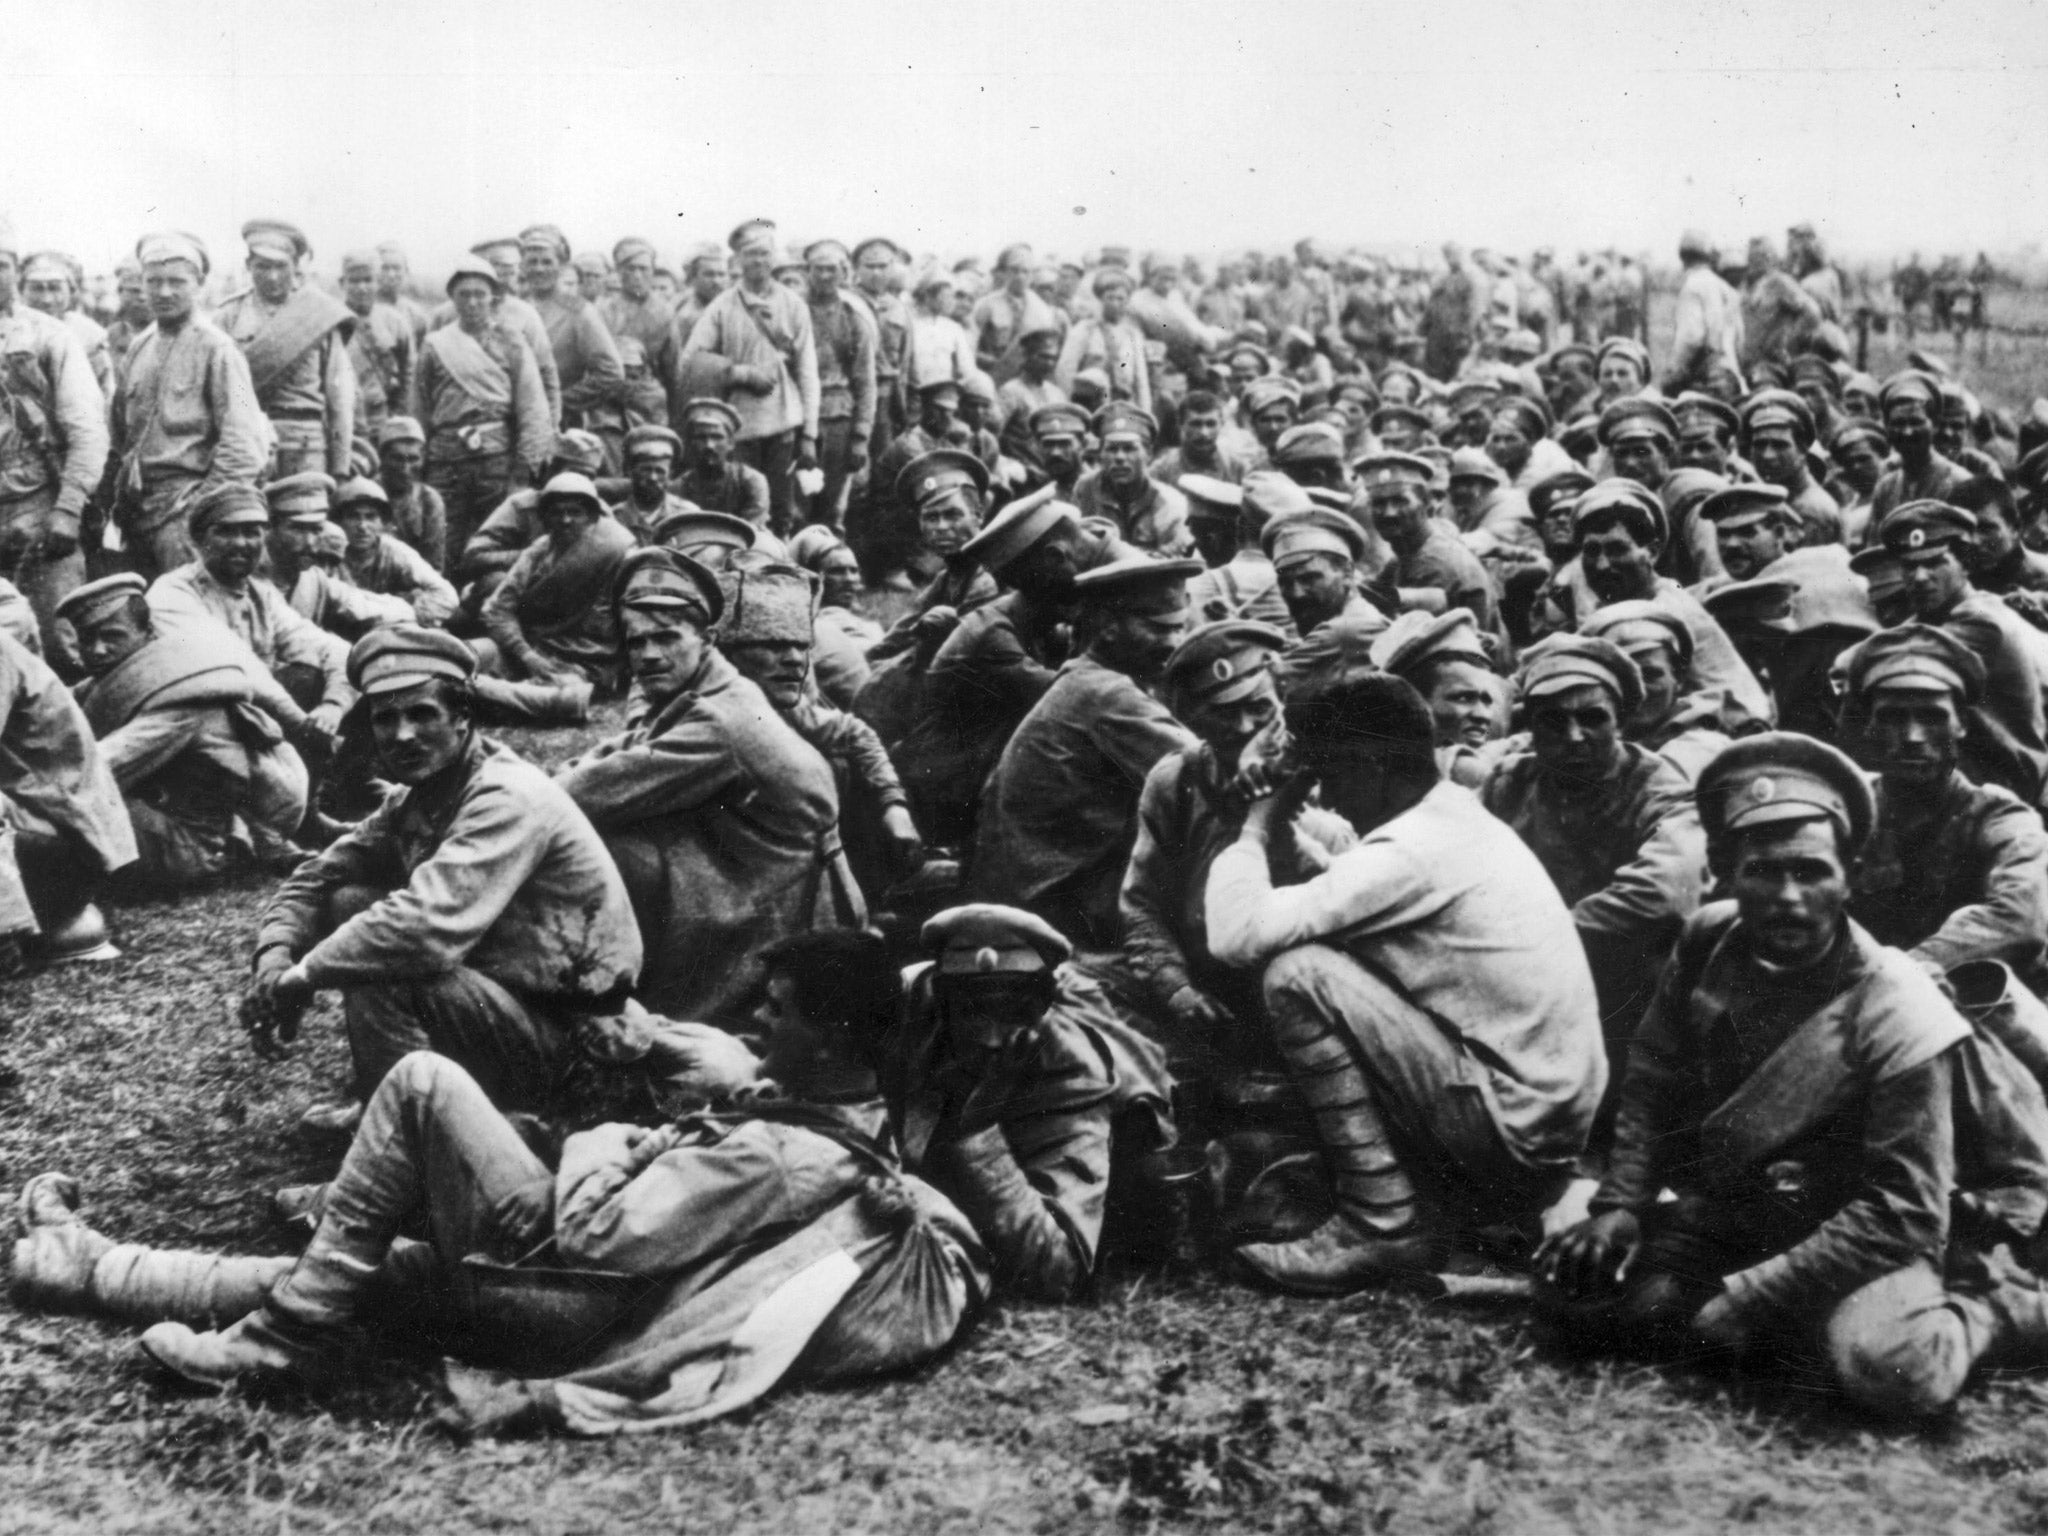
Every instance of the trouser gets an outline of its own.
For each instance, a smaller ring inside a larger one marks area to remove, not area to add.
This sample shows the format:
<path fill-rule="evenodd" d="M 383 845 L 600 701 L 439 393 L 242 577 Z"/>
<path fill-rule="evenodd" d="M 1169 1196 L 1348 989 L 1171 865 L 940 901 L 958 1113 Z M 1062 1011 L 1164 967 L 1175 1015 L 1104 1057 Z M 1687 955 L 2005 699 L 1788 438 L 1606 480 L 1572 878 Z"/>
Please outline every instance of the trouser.
<path fill-rule="evenodd" d="M 265 478 L 274 480 L 308 472 L 329 473 L 327 432 L 323 421 L 270 418 L 273 435 L 273 448 Z"/>
<path fill-rule="evenodd" d="M 311 780 L 304 761 L 293 747 L 282 744 L 251 757 L 251 774 L 239 804 L 220 813 L 182 803 L 146 782 L 126 802 L 138 849 L 138 860 L 118 877 L 120 883 L 173 888 L 195 885 L 225 875 L 241 857 L 289 839 L 303 823 L 310 800 Z"/>
<path fill-rule="evenodd" d="M 770 496 L 769 519 L 770 529 L 779 537 L 786 537 L 792 530 L 794 518 L 794 474 L 797 434 L 794 430 L 770 436 L 746 439 L 736 443 L 734 452 L 739 461 L 759 471 L 767 480 Z"/>
<path fill-rule="evenodd" d="M 107 877 L 96 856 L 76 837 L 10 805 L 4 794 L 0 794 L 0 935 L 61 931 L 96 897 Z"/>
<path fill-rule="evenodd" d="M 1987 1298 L 1953 1290 L 1934 1266 L 1922 1261 L 1880 1276 L 1845 1296 L 1805 1313 L 1776 1320 L 1758 1347 L 1785 1373 L 1833 1382 L 1853 1401 L 1872 1411 L 1895 1417 L 1921 1416 L 1942 1410 L 1960 1394 L 1972 1368 L 1999 1339 L 1999 1323 Z M 1608 1352 L 1668 1353 L 1705 1302 L 1721 1291 L 1723 1278 L 1795 1244 L 1813 1225 L 1807 1214 L 1792 1222 L 1783 1201 L 1720 1201 L 1690 1194 L 1657 1207 L 1645 1220 L 1645 1245 L 1622 1290 L 1574 1301 L 1539 1288 L 1538 1305 L 1576 1341 Z"/>
<path fill-rule="evenodd" d="M 1414 1222 L 1418 1201 L 1427 1198 L 1450 1224 L 1470 1225 L 1530 1218 L 1556 1195 L 1569 1169 L 1533 1166 L 1519 1159 L 1501 1136 L 1481 1086 L 1484 1068 L 1463 1045 L 1389 982 L 1331 946 L 1312 944 L 1285 951 L 1266 966 L 1263 991 L 1277 1046 L 1316 1120 L 1339 1209 L 1363 1227 L 1396 1233 Z"/>
<path fill-rule="evenodd" d="M 343 1005 L 357 1096 L 368 1097 L 399 1060 L 414 1051 L 432 1050 L 461 1064 L 493 1101 L 510 1109 L 534 1109 L 550 1101 L 561 1081 L 567 1054 L 561 1028 L 533 1003 L 477 970 L 460 967 L 437 977 L 356 985 L 345 992 Z"/>
<path fill-rule="evenodd" d="M 447 568 L 458 569 L 464 549 L 481 524 L 514 487 L 511 455 L 502 454 L 449 460 L 429 460 L 426 471 L 426 483 L 443 497 L 445 512 Z"/>
<path fill-rule="evenodd" d="M 512 1260 L 546 1239 L 553 1227 L 553 1178 L 473 1076 L 457 1062 L 422 1049 L 400 1057 L 376 1085 L 341 1168 L 326 1190 L 318 1226 L 300 1262 L 270 1291 L 270 1308 L 299 1323 L 328 1328 L 352 1321 L 406 1221 L 422 1211 L 433 1249 L 448 1266 L 477 1251 Z"/>
<path fill-rule="evenodd" d="M 192 560 L 195 552 L 189 538 L 186 514 L 197 481 L 181 477 L 153 482 L 143 489 L 139 505 L 119 520 L 126 568 L 151 580 Z"/>
<path fill-rule="evenodd" d="M 37 620 L 45 655 L 58 670 L 74 677 L 78 670 L 75 634 L 69 621 L 57 618 L 57 605 L 85 580 L 85 556 L 73 534 L 69 551 L 58 556 L 45 553 L 56 518 L 56 491 L 53 486 L 0 504 L 0 575 L 10 579 L 30 602 Z"/>
<path fill-rule="evenodd" d="M 856 471 L 850 460 L 856 442 L 851 417 L 821 420 L 819 427 L 819 460 L 825 479 L 819 494 L 809 500 L 807 521 L 843 529 Z"/>

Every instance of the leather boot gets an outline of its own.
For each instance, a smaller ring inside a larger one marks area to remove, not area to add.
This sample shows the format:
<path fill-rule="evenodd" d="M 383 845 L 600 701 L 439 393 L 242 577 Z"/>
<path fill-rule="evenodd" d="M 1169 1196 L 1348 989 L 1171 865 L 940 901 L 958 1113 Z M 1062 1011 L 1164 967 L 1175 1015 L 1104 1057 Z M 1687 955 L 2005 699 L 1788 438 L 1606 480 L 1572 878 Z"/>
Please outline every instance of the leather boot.
<path fill-rule="evenodd" d="M 1234 1251 L 1239 1262 L 1261 1280 L 1293 1293 L 1322 1296 L 1343 1295 L 1376 1284 L 1433 1272 L 1443 1259 L 1446 1243 L 1416 1226 L 1396 1235 L 1378 1235 L 1362 1228 L 1340 1212 L 1307 1236 L 1291 1242 L 1243 1245 Z"/>
<path fill-rule="evenodd" d="M 194 1386 L 218 1390 L 243 1377 L 284 1376 L 316 1384 L 331 1379 L 345 1368 L 345 1335 L 307 1328 L 282 1317 L 265 1305 L 224 1330 L 199 1332 L 179 1322 L 158 1323 L 145 1331 L 139 1340 L 140 1349 L 160 1366 Z"/>

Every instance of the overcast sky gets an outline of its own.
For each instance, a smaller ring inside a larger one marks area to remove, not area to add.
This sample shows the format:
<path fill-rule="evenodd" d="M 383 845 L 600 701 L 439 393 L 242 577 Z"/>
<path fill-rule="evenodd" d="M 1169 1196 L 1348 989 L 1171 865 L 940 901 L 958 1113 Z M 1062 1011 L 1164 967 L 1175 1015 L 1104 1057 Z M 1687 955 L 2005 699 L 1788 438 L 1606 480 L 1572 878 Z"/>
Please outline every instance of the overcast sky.
<path fill-rule="evenodd" d="M 1671 248 L 1681 227 L 1698 224 L 1727 246 L 1807 217 L 1842 251 L 2014 249 L 2041 239 L 2048 192 L 2048 2 L 1747 0 L 1686 7 L 1655 0 L 1434 0 L 1397 6 L 1356 0 L 1037 0 L 1021 3 L 635 0 L 70 0 L 61 7 L 0 0 L 7 26 L 0 122 L 10 148 L 0 199 L 27 246 L 69 247 L 100 269 L 150 227 L 191 228 L 225 256 L 243 218 L 280 214 L 305 226 L 325 272 L 347 246 L 397 237 L 432 271 L 477 239 L 549 218 L 581 249 L 642 233 L 670 254 L 761 212 L 798 238 L 884 234 L 957 255 L 1021 237 L 1063 253 L 1111 241 L 1205 252 L 1317 234 L 1334 241 Z"/>

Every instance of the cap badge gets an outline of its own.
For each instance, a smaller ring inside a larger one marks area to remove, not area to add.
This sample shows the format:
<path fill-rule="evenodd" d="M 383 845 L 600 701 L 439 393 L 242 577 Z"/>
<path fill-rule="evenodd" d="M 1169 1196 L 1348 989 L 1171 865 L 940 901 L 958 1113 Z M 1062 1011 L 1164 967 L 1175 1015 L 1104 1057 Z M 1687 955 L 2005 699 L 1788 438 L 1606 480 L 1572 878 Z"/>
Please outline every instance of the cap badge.
<path fill-rule="evenodd" d="M 1775 797 L 1776 789 L 1774 781 L 1769 776 L 1759 776 L 1752 784 L 1749 792 L 1752 799 L 1759 804 L 1769 802 Z"/>
<path fill-rule="evenodd" d="M 978 972 L 991 973 L 997 969 L 999 962 L 998 952 L 992 947 L 985 946 L 977 950 L 973 958 L 974 967 Z"/>
<path fill-rule="evenodd" d="M 1230 661 L 1226 658 L 1218 658 L 1212 665 L 1212 673 L 1219 682 L 1228 682 L 1234 674 Z"/>
<path fill-rule="evenodd" d="M 1909 530 L 1906 543 L 1909 549 L 1918 550 L 1926 544 L 1926 533 L 1924 529 L 1916 528 Z"/>

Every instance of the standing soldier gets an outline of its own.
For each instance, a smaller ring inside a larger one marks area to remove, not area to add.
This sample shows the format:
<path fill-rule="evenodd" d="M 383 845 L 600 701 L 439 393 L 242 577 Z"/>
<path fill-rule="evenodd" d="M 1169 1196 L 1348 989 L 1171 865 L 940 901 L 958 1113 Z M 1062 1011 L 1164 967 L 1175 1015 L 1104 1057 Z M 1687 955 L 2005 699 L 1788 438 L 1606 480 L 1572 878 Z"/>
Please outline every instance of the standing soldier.
<path fill-rule="evenodd" d="M 405 318 L 413 333 L 416 342 L 423 339 L 431 320 L 431 311 L 405 288 L 410 274 L 404 249 L 395 242 L 382 242 L 376 248 L 377 270 L 377 298 Z"/>
<path fill-rule="evenodd" d="M 908 304 L 894 285 L 902 254 L 899 248 L 885 237 L 871 237 L 854 248 L 853 256 L 858 297 L 865 302 L 877 325 L 877 412 L 869 446 L 871 460 L 910 425 L 904 378 L 911 322 Z"/>
<path fill-rule="evenodd" d="M 252 288 L 221 305 L 213 319 L 244 353 L 258 404 L 270 422 L 272 437 L 270 473 L 281 476 L 321 470 L 338 479 L 349 475 L 356 414 L 356 378 L 347 354 L 354 319 L 347 307 L 321 290 L 304 285 L 298 265 L 311 254 L 304 233 L 278 220 L 255 220 L 242 227 Z"/>
<path fill-rule="evenodd" d="M 12 238 L 0 239 L 0 348 L 4 348 L 5 370 L 0 376 L 0 576 L 18 585 L 35 610 L 47 655 L 67 657 L 71 648 L 59 638 L 57 606 L 85 577 L 80 541 L 80 515 L 104 468 L 109 447 L 104 402 L 79 337 L 59 321 L 16 301 L 16 253 Z"/>
<path fill-rule="evenodd" d="M 79 297 L 83 284 L 83 270 L 76 258 L 60 252 L 44 251 L 29 256 L 23 264 L 21 276 L 22 296 L 30 306 L 63 323 L 78 336 L 104 398 L 111 395 L 113 387 L 113 369 L 105 329 L 79 308 Z"/>
<path fill-rule="evenodd" d="M 558 426 L 582 427 L 588 414 L 598 406 L 617 403 L 623 392 L 623 368 L 611 335 L 593 309 L 573 287 L 565 289 L 560 281 L 571 252 L 568 240 L 557 226 L 541 224 L 528 227 L 519 237 L 520 276 L 526 299 L 544 325 L 558 381 Z"/>
<path fill-rule="evenodd" d="M 876 418 L 878 328 L 865 307 L 848 300 L 843 290 L 850 269 L 848 251 L 839 241 L 827 239 L 806 248 L 810 309 L 819 369 L 819 453 L 826 480 L 813 503 L 809 520 L 841 529 L 853 481 L 865 471 Z"/>
<path fill-rule="evenodd" d="M 675 336 L 675 306 L 652 290 L 657 254 L 651 243 L 638 237 L 627 237 L 616 243 L 612 254 L 618 281 L 618 288 L 597 303 L 598 316 L 617 340 L 637 339 L 642 345 L 649 378 L 659 383 L 666 397 L 672 386 L 680 347 Z"/>
<path fill-rule="evenodd" d="M 413 328 L 403 314 L 376 298 L 377 260 L 374 252 L 362 250 L 345 254 L 342 264 L 342 292 L 344 301 L 357 320 L 349 340 L 349 355 L 357 375 L 360 434 L 369 439 L 389 417 L 412 415 L 416 344 Z"/>
<path fill-rule="evenodd" d="M 121 366 L 133 342 L 153 322 L 140 263 L 131 256 L 117 261 L 114 271 L 119 309 L 116 318 L 107 328 L 107 342 L 110 359 L 116 371 L 116 384 Z"/>
<path fill-rule="evenodd" d="M 122 363 L 122 381 L 113 412 L 113 448 L 119 454 L 110 548 L 126 547 L 132 567 L 149 578 L 176 568 L 192 558 L 184 512 L 200 498 L 232 483 L 253 483 L 264 466 L 268 433 L 242 353 L 216 325 L 196 313 L 196 299 L 210 268 L 206 249 L 195 237 L 176 232 L 146 236 L 137 246 L 155 324 L 137 338 Z"/>

